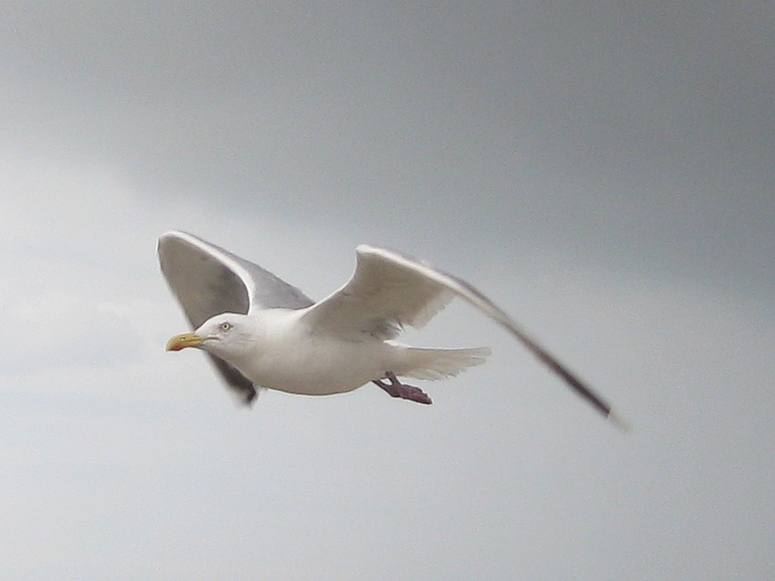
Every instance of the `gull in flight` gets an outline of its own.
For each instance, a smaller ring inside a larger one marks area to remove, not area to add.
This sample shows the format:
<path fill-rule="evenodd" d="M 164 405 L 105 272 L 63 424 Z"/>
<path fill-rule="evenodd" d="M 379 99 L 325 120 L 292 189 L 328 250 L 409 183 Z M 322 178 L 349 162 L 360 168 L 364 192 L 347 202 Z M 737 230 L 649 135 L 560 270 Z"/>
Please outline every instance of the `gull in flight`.
<path fill-rule="evenodd" d="M 205 350 L 230 389 L 247 405 L 256 398 L 258 389 L 267 388 L 296 394 L 323 395 L 348 392 L 372 382 L 392 396 L 424 404 L 433 402 L 420 388 L 401 382 L 399 376 L 429 381 L 455 375 L 471 366 L 482 364 L 490 353 L 490 348 L 428 349 L 405 346 L 393 341 L 405 326 L 421 327 L 456 296 L 468 301 L 506 329 L 598 411 L 624 429 L 625 425 L 613 412 L 609 405 L 523 330 L 505 312 L 467 282 L 398 252 L 364 244 L 356 248 L 357 264 L 352 278 L 341 288 L 317 304 L 299 290 L 259 266 L 186 232 L 172 231 L 161 236 L 157 245 L 161 270 L 194 331 L 171 337 L 166 347 L 169 352 L 191 347 Z"/>

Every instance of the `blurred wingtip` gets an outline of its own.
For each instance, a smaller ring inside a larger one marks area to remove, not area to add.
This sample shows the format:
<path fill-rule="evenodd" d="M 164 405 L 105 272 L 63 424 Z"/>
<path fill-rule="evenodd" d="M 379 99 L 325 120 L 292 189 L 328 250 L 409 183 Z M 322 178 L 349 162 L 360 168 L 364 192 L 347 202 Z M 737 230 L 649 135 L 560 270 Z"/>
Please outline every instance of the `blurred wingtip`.
<path fill-rule="evenodd" d="M 612 410 L 610 410 L 607 416 L 608 420 L 613 423 L 613 425 L 623 433 L 628 433 L 632 430 L 630 423 L 618 415 Z"/>

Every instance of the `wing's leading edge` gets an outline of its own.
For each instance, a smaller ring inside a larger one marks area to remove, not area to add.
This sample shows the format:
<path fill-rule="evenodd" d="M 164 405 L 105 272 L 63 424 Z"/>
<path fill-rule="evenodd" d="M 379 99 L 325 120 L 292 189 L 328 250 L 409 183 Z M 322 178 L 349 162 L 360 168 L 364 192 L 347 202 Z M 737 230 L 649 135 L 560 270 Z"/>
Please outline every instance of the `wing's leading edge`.
<path fill-rule="evenodd" d="M 302 318 L 316 333 L 332 335 L 347 341 L 361 341 L 366 334 L 381 340 L 394 339 L 405 326 L 420 328 L 456 296 L 455 292 L 422 272 L 413 270 L 392 259 L 390 251 L 370 252 L 362 249 L 372 247 L 359 246 L 357 250 L 357 265 L 352 278 L 341 288 L 316 304 Z"/>

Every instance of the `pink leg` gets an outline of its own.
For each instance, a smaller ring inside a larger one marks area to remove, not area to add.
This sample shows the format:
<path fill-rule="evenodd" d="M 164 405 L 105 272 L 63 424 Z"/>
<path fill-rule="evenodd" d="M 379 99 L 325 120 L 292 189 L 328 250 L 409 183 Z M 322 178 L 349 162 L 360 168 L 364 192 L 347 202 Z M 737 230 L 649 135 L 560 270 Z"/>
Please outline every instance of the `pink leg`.
<path fill-rule="evenodd" d="M 382 379 L 372 381 L 393 397 L 402 398 L 424 404 L 431 404 L 432 402 L 429 396 L 418 387 L 402 384 L 397 378 L 393 372 L 387 372 L 385 378 L 391 383 L 387 383 Z"/>

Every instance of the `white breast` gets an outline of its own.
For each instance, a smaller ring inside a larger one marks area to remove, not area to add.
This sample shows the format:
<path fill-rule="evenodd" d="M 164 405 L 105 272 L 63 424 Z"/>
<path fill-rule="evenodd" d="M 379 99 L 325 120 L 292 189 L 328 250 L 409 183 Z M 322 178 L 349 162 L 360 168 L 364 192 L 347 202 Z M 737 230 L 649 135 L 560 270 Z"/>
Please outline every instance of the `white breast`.
<path fill-rule="evenodd" d="M 402 348 L 373 339 L 357 342 L 346 341 L 325 335 L 310 335 L 307 325 L 299 324 L 299 311 L 263 311 L 257 318 L 258 322 L 256 347 L 252 352 L 239 359 L 230 362 L 252 381 L 263 387 L 291 393 L 314 395 L 324 395 L 351 391 L 373 380 L 381 378 L 391 367 Z"/>

